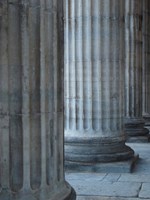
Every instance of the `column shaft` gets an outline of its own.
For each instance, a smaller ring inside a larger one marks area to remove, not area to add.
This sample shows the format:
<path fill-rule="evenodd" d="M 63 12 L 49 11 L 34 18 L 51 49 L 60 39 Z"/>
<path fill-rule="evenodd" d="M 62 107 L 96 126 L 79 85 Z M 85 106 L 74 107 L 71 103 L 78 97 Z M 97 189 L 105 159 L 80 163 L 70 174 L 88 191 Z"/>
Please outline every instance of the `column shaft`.
<path fill-rule="evenodd" d="M 139 0 L 134 0 L 132 1 L 128 0 L 124 2 L 126 6 L 125 8 L 126 12 L 125 23 L 125 34 L 126 32 L 125 41 L 125 76 L 125 128 L 126 132 L 132 141 L 137 138 L 138 136 L 141 141 L 146 139 L 147 142 L 148 135 L 148 131 L 144 126 L 144 121 L 142 117 L 142 7 L 143 2 Z"/>
<path fill-rule="evenodd" d="M 145 125 L 149 127 L 150 125 L 150 90 L 150 58 L 149 60 L 150 52 L 150 32 L 149 34 L 150 30 L 150 3 L 148 0 L 144 0 L 143 3 L 143 50 L 143 63 L 142 67 L 143 71 L 143 106 L 143 116 L 145 120 Z"/>
<path fill-rule="evenodd" d="M 0 4 L 0 83 L 0 200 L 33 200 L 37 199 L 39 200 L 74 199 L 73 191 L 69 184 L 65 182 L 63 166 L 63 96 L 62 88 L 63 80 L 63 76 L 62 72 L 63 66 L 63 25 L 62 20 L 63 12 L 63 6 L 62 1 L 52 0 L 35 0 L 31 1 L 27 0 L 14 0 L 8 1 L 2 0 Z"/>
<path fill-rule="evenodd" d="M 92 163 L 107 162 L 125 160 L 132 158 L 134 153 L 130 148 L 125 145 L 125 137 L 123 129 L 123 91 L 124 81 L 123 77 L 124 61 L 124 25 L 123 21 L 124 17 L 124 0 L 88 0 L 84 1 L 78 0 L 66 0 L 65 3 L 65 59 L 65 136 L 66 158 L 66 163 L 74 162 L 80 165 L 87 163 Z"/>

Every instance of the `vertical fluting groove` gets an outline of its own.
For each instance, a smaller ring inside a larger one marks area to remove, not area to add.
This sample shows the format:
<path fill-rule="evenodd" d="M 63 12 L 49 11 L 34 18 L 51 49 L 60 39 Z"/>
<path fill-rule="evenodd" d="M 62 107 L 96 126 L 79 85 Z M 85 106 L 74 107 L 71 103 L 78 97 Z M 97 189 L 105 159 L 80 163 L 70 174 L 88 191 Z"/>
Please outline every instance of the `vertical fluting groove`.
<path fill-rule="evenodd" d="M 139 61 L 137 60 L 138 69 L 137 70 L 137 89 L 138 93 L 137 94 L 137 98 L 139 98 L 139 109 L 135 109 L 137 110 L 137 116 L 142 116 L 142 1 L 140 1 L 139 4 L 139 11 L 138 26 L 138 43 L 137 41 L 138 45 L 137 47 L 138 49 L 138 54 L 136 55 L 140 55 L 139 57 Z M 141 98 L 138 97 L 140 96 Z"/>
<path fill-rule="evenodd" d="M 9 72 L 8 67 L 9 69 L 8 62 L 8 16 L 7 12 L 8 8 L 6 1 L 3 1 L 1 12 L 2 12 L 0 18 L 1 18 L 0 23 L 1 30 L 0 31 L 0 133 L 1 131 L 0 140 L 0 164 L 1 162 L 0 169 L 0 189 L 3 188 L 9 188 L 10 184 L 10 170 L 9 172 L 10 167 L 10 163 L 9 154 L 10 150 L 9 131 L 9 99 L 8 95 L 9 87 L 8 83 L 9 81 Z"/>
<path fill-rule="evenodd" d="M 146 102 L 146 98 L 145 97 L 146 93 L 145 80 L 146 82 L 145 77 L 145 69 L 146 71 L 145 64 L 146 58 L 145 54 L 144 50 L 145 52 L 145 33 L 146 35 L 145 30 L 146 30 L 145 26 L 146 22 L 146 18 L 147 18 L 145 14 L 145 9 L 146 1 L 144 0 L 142 6 L 142 15 L 143 19 L 142 24 L 142 32 L 143 30 L 142 35 L 142 39 L 143 43 L 142 48 L 142 114 L 144 114 L 146 109 L 145 108 Z"/>
<path fill-rule="evenodd" d="M 69 109 L 70 105 L 70 97 L 69 99 L 70 94 L 69 85 L 69 81 L 67 81 L 69 78 L 70 69 L 69 67 L 70 63 L 69 56 L 70 58 L 69 53 L 70 53 L 69 50 L 69 20 L 70 22 L 69 15 L 69 5 L 68 0 L 65 0 L 64 5 L 64 15 L 65 21 L 64 19 L 65 26 L 64 43 L 65 41 L 64 58 L 64 78 L 65 76 L 64 85 L 65 93 L 64 93 L 66 101 L 64 102 L 65 106 L 64 105 L 65 111 L 65 126 L 67 130 L 69 130 L 69 126 L 70 120 L 69 121 L 70 115 Z"/>
<path fill-rule="evenodd" d="M 57 93 L 61 92 L 57 89 L 55 93 L 54 94 L 54 101 L 55 99 L 54 106 L 54 146 L 54 158 L 55 160 L 54 167 L 55 181 L 58 182 L 59 178 L 58 166 L 59 164 L 58 148 L 59 143 L 57 141 L 59 133 L 58 132 L 58 128 L 57 124 L 59 123 L 59 117 L 60 111 L 58 107 L 59 107 L 59 103 L 58 99 L 60 94 Z M 57 33 L 57 14 L 56 16 L 54 15 L 53 21 L 54 27 L 53 34 L 55 35 L 55 39 L 53 44 L 55 48 L 54 47 L 53 55 L 57 55 L 54 58 L 54 66 L 57 66 L 59 62 L 58 60 L 58 56 L 57 52 L 58 48 Z M 58 75 L 54 68 L 54 80 L 58 80 Z M 52 1 L 53 7 L 57 7 L 58 2 L 54 0 Z M 54 88 L 58 88 L 58 82 L 55 81 L 54 84 Z M 58 67 L 57 68 L 58 70 Z"/>
<path fill-rule="evenodd" d="M 57 101 L 57 117 L 59 126 L 57 126 L 58 128 L 58 137 L 59 139 L 57 143 L 57 156 L 58 160 L 57 171 L 58 175 L 57 176 L 58 183 L 62 183 L 62 180 L 64 180 L 64 171 L 61 169 L 63 169 L 64 161 L 63 159 L 64 155 L 64 148 L 63 150 L 64 142 L 64 119 L 63 121 L 64 112 L 63 114 L 64 108 L 64 89 L 63 85 L 64 81 L 64 24 L 63 20 L 64 12 L 64 2 L 62 1 L 56 1 L 56 6 L 59 11 L 56 12 L 55 19 L 56 20 L 54 24 L 57 24 L 56 29 L 56 34 L 54 34 L 58 37 L 56 38 L 57 44 L 57 51 L 58 53 L 56 58 L 57 60 L 57 72 L 56 70 L 58 83 L 57 90 L 57 99 L 59 99 L 59 101 Z M 62 150 L 60 152 L 60 146 Z"/>
<path fill-rule="evenodd" d="M 137 66 L 135 70 L 136 71 L 135 80 L 135 91 L 136 97 L 135 101 L 137 101 L 138 106 L 139 104 L 139 109 L 135 108 L 136 117 L 137 116 L 141 115 L 141 113 L 140 111 L 142 111 L 141 106 L 141 104 L 139 96 L 143 95 L 142 94 L 141 91 L 142 93 L 142 87 L 139 87 L 142 82 L 141 78 L 142 70 L 141 72 L 142 62 L 142 58 L 141 54 L 142 52 L 141 51 L 142 47 L 141 30 L 141 24 L 142 26 L 141 19 L 142 15 L 141 10 L 142 6 L 141 8 L 141 1 L 139 1 L 138 11 L 136 24 L 135 45 L 136 51 L 136 55 L 140 55 L 141 56 L 136 56 L 135 65 Z"/>
<path fill-rule="evenodd" d="M 47 118 L 46 113 L 47 112 L 49 111 L 46 108 L 46 92 L 49 92 L 46 90 L 46 83 L 47 79 L 46 74 L 46 66 L 47 64 L 45 60 L 45 53 L 46 55 L 45 48 L 45 44 L 46 46 L 45 39 L 47 42 L 49 46 L 49 40 L 47 37 L 45 28 L 46 22 L 45 22 L 47 19 L 47 23 L 49 18 L 48 19 L 46 18 L 45 7 L 44 3 L 46 3 L 40 0 L 40 96 L 41 94 L 40 103 L 41 122 L 41 161 L 41 186 L 42 188 L 46 186 L 47 182 L 46 177 L 46 116 Z M 47 11 L 47 15 L 49 15 L 48 13 Z M 47 28 L 48 30 L 48 25 Z M 49 50 L 48 48 L 47 51 Z"/>
<path fill-rule="evenodd" d="M 147 98 L 146 103 L 146 108 L 149 114 L 150 112 L 150 102 L 149 104 L 150 98 L 150 42 L 147 42 L 147 48 L 146 46 L 147 50 L 147 80 L 146 84 L 147 88 L 147 91 L 146 100 Z M 148 17 L 147 24 L 148 22 L 147 27 L 147 33 L 148 41 L 150 41 L 150 2 L 147 0 L 148 2 L 148 10 L 147 8 Z"/>
<path fill-rule="evenodd" d="M 83 73 L 83 130 L 85 130 L 85 125 L 86 121 L 85 117 L 86 113 L 86 106 L 85 108 L 86 100 L 86 96 L 85 94 L 87 90 L 86 85 L 86 76 L 87 78 L 86 69 L 86 64 L 85 53 L 86 47 L 85 40 L 86 42 L 85 37 L 85 25 L 86 27 L 85 23 L 86 17 L 84 13 L 86 11 L 84 11 L 86 7 L 85 8 L 86 4 L 85 6 L 86 1 L 82 0 L 82 12 L 81 16 L 82 20 L 82 39 L 81 37 L 82 41 L 82 61 L 81 65 L 82 63 Z"/>
<path fill-rule="evenodd" d="M 81 41 L 81 51 L 82 51 L 81 55 L 80 59 L 81 58 L 80 62 L 82 70 L 81 75 L 81 94 L 82 100 L 81 107 L 82 111 L 81 120 L 81 129 L 83 132 L 84 128 L 84 76 L 85 74 L 84 69 L 84 65 L 83 61 L 84 55 L 83 51 L 84 49 L 84 39 L 83 41 L 84 35 L 84 22 L 82 16 L 82 15 L 84 8 L 83 0 L 79 0 L 81 1 L 81 10 L 79 19 L 81 22 L 81 33 L 80 37 Z"/>
<path fill-rule="evenodd" d="M 76 100 L 75 102 L 76 94 L 76 85 L 75 70 L 76 72 L 75 66 L 76 68 L 75 61 L 75 0 L 71 0 L 73 1 L 69 4 L 70 22 L 69 30 L 70 32 L 70 46 L 69 50 L 71 53 L 70 52 L 69 57 L 70 63 L 72 67 L 71 67 L 69 76 L 70 80 L 70 128 L 75 130 L 76 128 Z"/>
<path fill-rule="evenodd" d="M 92 83 L 93 81 L 92 88 L 92 109 L 93 127 L 92 125 L 93 130 L 97 131 L 100 130 L 100 124 L 101 122 L 99 114 L 101 112 L 100 109 L 100 84 L 101 86 L 100 79 L 100 74 L 99 70 L 100 60 L 100 23 L 100 4 L 99 0 L 95 0 L 97 1 L 92 2 L 92 28 L 91 26 L 92 32 L 92 63 L 93 61 L 92 68 L 92 72 L 93 70 L 92 77 Z"/>
<path fill-rule="evenodd" d="M 117 130 L 116 124 L 116 120 L 118 108 L 118 104 L 117 104 L 119 96 L 118 95 L 116 92 L 117 84 L 117 80 L 120 74 L 119 73 L 119 69 L 116 68 L 116 64 L 118 63 L 118 68 L 120 67 L 119 64 L 119 59 L 117 56 L 119 53 L 116 52 L 119 47 L 117 44 L 118 33 L 118 29 L 117 25 L 120 23 L 117 24 L 117 19 L 114 18 L 118 18 L 118 21 L 120 17 L 119 12 L 118 13 L 117 11 L 118 15 L 114 16 L 115 10 L 114 2 L 112 0 L 111 10 L 112 18 L 113 18 L 111 23 L 110 26 L 111 28 L 110 33 L 111 31 L 110 40 L 110 46 L 112 56 L 111 54 L 110 58 L 111 59 L 110 61 L 112 64 L 112 70 L 110 70 L 111 77 L 110 78 L 110 99 L 111 97 L 110 106 L 110 113 L 112 117 L 112 118 L 110 121 L 110 129 L 113 131 Z"/>
<path fill-rule="evenodd" d="M 101 23 L 100 19 L 101 21 L 100 16 L 100 4 L 99 0 L 97 0 L 98 2 L 97 1 L 97 6 L 98 12 L 97 10 L 98 16 L 97 32 L 97 50 L 98 58 L 97 56 L 98 61 L 97 66 L 97 75 L 98 75 L 97 79 L 97 83 L 98 97 L 97 101 L 99 102 L 99 108 L 97 112 L 98 121 L 99 125 L 98 130 L 101 131 L 102 123 L 102 103 L 101 94 L 102 86 L 101 81 L 100 81 L 102 77 L 101 76 L 101 50 L 102 52 L 101 45 L 101 39 L 100 41 L 101 35 L 101 28 L 100 21 Z"/>
<path fill-rule="evenodd" d="M 27 17 L 28 13 L 28 5 L 24 3 L 24 0 L 21 1 L 22 5 L 21 24 L 21 48 L 22 66 L 23 70 L 22 71 L 23 74 L 22 79 L 22 101 L 23 99 L 22 106 L 22 111 L 23 115 L 22 115 L 23 143 L 23 189 L 26 190 L 30 189 L 30 126 L 29 113 L 30 115 L 29 107 L 30 103 L 29 102 L 29 98 L 30 92 L 29 94 L 30 89 L 29 78 L 29 38 L 28 34 L 29 32 L 28 25 L 28 21 Z"/>
<path fill-rule="evenodd" d="M 91 109 L 90 102 L 91 99 L 90 94 L 89 82 L 90 74 L 89 76 L 90 70 L 89 72 L 90 66 L 89 67 L 90 58 L 91 56 L 89 50 L 90 52 L 90 44 L 89 44 L 91 39 L 90 36 L 91 33 L 89 32 L 90 26 L 90 13 L 89 0 L 85 1 L 83 1 L 83 5 L 84 7 L 82 16 L 83 18 L 83 24 L 84 22 L 83 29 L 83 49 L 84 47 L 83 54 L 83 59 L 84 81 L 83 79 L 84 85 L 84 90 L 83 88 L 84 94 L 84 102 L 83 106 L 84 116 L 84 122 L 83 126 L 85 130 L 88 130 L 90 128 L 89 125 L 90 113 Z"/>
<path fill-rule="evenodd" d="M 101 39 L 104 35 L 102 20 L 103 20 L 102 14 L 103 10 L 103 0 L 99 5 L 99 28 L 98 32 L 99 31 L 98 35 L 99 43 L 99 48 L 100 52 L 99 57 L 99 84 L 100 82 L 99 88 L 100 94 L 99 98 L 100 104 L 99 102 L 100 106 L 100 112 L 99 114 L 100 130 L 103 135 L 103 116 L 104 118 L 103 113 L 103 108 L 104 110 L 103 105 L 103 83 L 102 79 L 103 75 L 103 69 L 104 53 L 103 44 L 103 40 Z"/>
<path fill-rule="evenodd" d="M 89 107 L 90 111 L 89 109 L 90 116 L 89 114 L 89 129 L 92 129 L 93 127 L 93 109 L 92 105 L 93 101 L 92 91 L 93 87 L 93 69 L 92 71 L 93 63 L 93 56 L 92 58 L 93 54 L 92 56 L 93 49 L 92 46 L 93 42 L 92 33 L 92 6 L 93 8 L 91 0 L 89 0 L 89 9 L 90 7 L 89 12 L 89 48 L 90 58 L 89 56 L 90 60 L 88 61 L 89 65 L 89 81 L 90 79 L 89 84 L 89 94 L 90 98 Z"/>
<path fill-rule="evenodd" d="M 129 70 L 130 82 L 129 91 L 131 87 L 131 90 L 129 94 L 130 96 L 128 97 L 131 97 L 130 100 L 131 107 L 129 108 L 131 108 L 129 112 L 131 112 L 131 116 L 134 117 L 133 115 L 134 111 L 134 106 L 135 92 L 134 87 L 135 89 L 135 82 L 134 84 L 135 79 L 134 74 L 134 65 L 135 67 L 134 59 L 135 61 L 134 56 L 135 49 L 134 40 L 134 34 L 135 36 L 134 30 L 130 31 L 130 27 L 134 27 L 134 19 L 135 21 L 134 17 L 133 13 L 134 13 L 133 11 L 134 1 L 131 2 L 131 6 L 130 4 L 130 0 L 129 3 L 129 9 L 128 13 L 129 17 L 129 24 L 130 22 L 128 29 L 130 37 L 129 35 L 129 37 L 130 41 L 128 41 L 130 44 L 130 49 L 125 53 L 130 53 L 131 55 L 131 62 L 129 59 L 129 66 L 131 69 L 131 74 Z"/>
<path fill-rule="evenodd" d="M 54 114 L 55 108 L 54 104 L 55 98 L 54 94 L 55 86 L 54 88 L 55 77 L 51 75 L 52 71 L 54 74 L 55 66 L 53 66 L 54 60 L 54 53 L 56 50 L 56 48 L 54 44 L 54 38 L 55 40 L 54 33 L 55 35 L 54 28 L 54 16 L 53 12 L 48 11 L 50 12 L 48 13 L 52 15 L 51 16 L 47 25 L 49 29 L 49 30 L 47 33 L 47 38 L 49 38 L 49 44 L 47 44 L 49 47 L 49 55 L 46 51 L 47 55 L 46 58 L 49 63 L 49 67 L 47 75 L 47 88 L 49 96 L 48 95 L 47 102 L 48 106 L 47 110 L 49 111 L 47 120 L 47 151 L 47 163 L 46 167 L 47 175 L 47 183 L 48 185 L 52 185 L 54 181 L 53 176 L 53 172 L 55 169 L 55 164 L 54 166 L 55 161 L 54 152 L 54 145 L 55 145 L 53 141 L 55 140 L 54 129 L 54 122 L 55 112 Z M 49 8 L 52 9 L 53 9 L 53 2 L 52 0 L 49 4 Z M 49 103 L 48 99 L 52 100 Z M 41 4 L 42 3 L 44 2 L 41 0 Z M 50 50 L 53 49 L 52 51 Z M 48 78 L 49 76 L 49 80 Z M 42 29 L 41 30 L 42 32 Z"/>
<path fill-rule="evenodd" d="M 147 23 L 147 40 L 148 40 L 146 48 L 147 50 L 147 77 L 146 81 L 147 80 L 146 84 L 147 88 L 146 93 L 147 91 L 146 100 L 146 108 L 148 113 L 150 113 L 150 102 L 149 104 L 150 100 L 150 3 L 149 0 L 147 4 L 148 6 L 147 13 L 148 17 L 147 15 L 148 18 Z"/>
<path fill-rule="evenodd" d="M 81 9 L 80 6 L 81 6 L 80 4 L 81 0 L 77 0 L 75 3 L 75 22 L 76 36 L 75 40 L 76 44 L 75 49 L 76 68 L 76 99 L 77 97 L 76 106 L 76 130 L 80 130 L 80 124 L 81 120 L 80 117 L 82 116 L 81 109 L 81 99 L 80 101 L 81 95 L 81 91 L 79 83 L 80 81 L 80 75 L 81 77 L 80 71 L 82 71 L 82 66 L 80 66 L 80 56 L 81 50 L 80 43 L 81 41 L 79 37 L 80 35 L 81 30 L 81 26 L 79 18 L 80 13 L 79 15 Z"/>
<path fill-rule="evenodd" d="M 75 100 L 75 130 L 77 130 L 78 122 L 78 107 L 76 99 L 78 98 L 78 94 L 77 81 L 77 67 L 78 65 L 77 64 L 79 63 L 75 62 L 75 61 L 77 57 L 77 47 L 76 43 L 77 39 L 76 33 L 77 27 L 78 26 L 77 23 L 77 16 L 76 12 L 77 8 L 76 7 L 77 1 L 75 1 L 74 4 L 74 24 L 75 22 L 74 27 L 74 34 L 75 32 L 74 37 L 75 37 L 74 40 L 75 41 L 74 46 L 75 44 L 74 48 L 75 56 L 74 55 L 75 60 L 74 61 L 75 67 L 74 71 L 75 69 L 74 74 L 76 76 L 74 76 L 75 94 L 74 98 Z"/>
<path fill-rule="evenodd" d="M 103 100 L 102 107 L 103 107 L 102 114 L 103 118 L 102 125 L 102 131 L 105 132 L 109 132 L 110 126 L 110 90 L 108 89 L 110 85 L 110 78 L 109 80 L 110 74 L 110 36 L 110 24 L 109 20 L 110 14 L 110 5 L 111 3 L 112 2 L 103 0 L 102 15 L 101 14 L 102 19 L 101 23 L 103 34 L 101 35 L 102 45 L 104 49 L 103 50 L 102 61 L 103 59 L 102 66 L 102 102 Z M 103 78 L 104 76 L 105 78 L 105 79 Z"/>
<path fill-rule="evenodd" d="M 77 125 L 76 129 L 78 130 L 82 130 L 83 128 L 83 82 L 82 78 L 83 76 L 82 53 L 83 50 L 82 45 L 82 26 L 82 22 L 81 18 L 82 14 L 82 0 L 77 0 L 76 3 L 76 62 L 77 60 L 76 65 L 77 70 L 76 73 L 76 88 L 77 108 Z"/>
<path fill-rule="evenodd" d="M 9 139 L 10 139 L 10 178 L 10 184 L 13 191 L 18 191 L 22 186 L 23 177 L 22 176 L 22 168 L 23 164 L 22 159 L 23 155 L 22 146 L 22 123 L 21 114 L 22 100 L 21 89 L 22 91 L 21 76 L 22 71 L 21 68 L 21 56 L 20 51 L 21 53 L 20 38 L 21 34 L 20 25 L 20 10 L 19 3 L 17 0 L 16 4 L 9 4 L 8 9 L 9 10 L 8 23 L 9 27 L 8 28 L 8 45 L 9 51 L 8 50 L 9 79 L 9 99 L 10 127 L 9 131 L 10 131 Z M 16 143 L 16 139 L 17 137 L 17 141 Z"/>
<path fill-rule="evenodd" d="M 125 74 L 126 80 L 125 91 L 126 95 L 125 106 L 126 108 L 130 106 L 130 100 L 129 102 L 130 98 L 129 98 L 130 96 L 129 92 L 130 90 L 129 91 L 130 83 L 130 79 L 131 81 L 129 74 L 128 76 L 129 71 L 129 67 L 130 63 L 129 64 L 130 57 L 130 53 L 128 52 L 129 48 L 130 45 L 128 41 L 129 39 L 129 27 L 128 25 L 125 29 L 125 53 L 126 51 L 125 59 L 126 63 L 125 61 L 125 69 L 126 67 Z M 126 11 L 125 22 L 127 24 L 129 24 L 129 0 L 125 0 L 127 1 L 124 3 L 126 3 L 125 7 Z M 129 116 L 129 110 L 127 109 L 125 109 L 125 116 Z"/>
<path fill-rule="evenodd" d="M 119 40 L 119 47 L 118 56 L 120 52 L 119 70 L 119 78 L 118 76 L 121 86 L 120 88 L 119 86 L 119 99 L 118 104 L 119 106 L 118 113 L 117 113 L 119 118 L 117 124 L 118 127 L 121 132 L 122 129 L 122 135 L 124 135 L 124 119 L 125 105 L 124 101 L 125 97 L 125 93 L 124 89 L 125 83 L 125 75 L 124 77 L 125 71 L 125 1 L 122 1 L 118 0 L 119 8 L 120 6 L 119 15 L 120 17 L 119 26 L 122 26 L 121 30 L 119 27 L 118 34 L 120 39 Z M 123 45 L 123 49 L 122 47 Z M 118 82 L 117 84 L 119 84 Z M 122 89 L 123 87 L 123 91 Z"/>
<path fill-rule="evenodd" d="M 145 6 L 147 6 L 146 3 L 148 1 L 144 0 L 143 0 L 142 13 L 143 17 L 142 28 L 143 31 L 142 36 L 143 41 L 142 54 L 142 80 L 143 78 L 142 83 L 142 109 L 143 113 L 141 114 L 145 114 L 146 112 L 146 106 L 145 108 L 146 102 L 146 78 L 145 74 L 146 70 L 145 64 L 146 66 L 146 61 L 145 46 L 145 40 L 146 30 L 146 26 L 147 16 L 145 12 Z"/>
<path fill-rule="evenodd" d="M 116 89 L 118 84 L 122 86 L 120 87 L 119 88 L 119 92 L 117 96 L 115 108 L 116 110 L 116 117 L 114 117 L 119 119 L 117 120 L 116 121 L 116 130 L 118 129 L 123 132 L 123 118 L 122 113 L 124 113 L 124 105 L 123 101 L 124 97 L 124 91 L 122 91 L 122 87 L 124 86 L 124 81 L 123 77 L 124 71 L 124 67 L 121 67 L 125 65 L 124 60 L 124 48 L 122 48 L 122 46 L 124 47 L 125 38 L 124 37 L 124 5 L 124 1 L 119 1 L 119 0 L 117 1 L 118 7 L 118 16 L 117 16 L 119 20 L 118 25 L 118 28 L 115 29 L 119 30 L 115 33 L 119 36 L 119 44 L 118 46 L 116 41 L 116 47 L 115 45 L 116 50 L 115 54 L 117 58 L 118 62 L 118 70 L 116 82 L 115 88 L 116 86 Z M 119 27 L 122 27 L 121 30 Z M 116 40 L 117 42 L 117 38 L 116 36 Z M 119 55 L 121 56 L 118 56 Z"/>
<path fill-rule="evenodd" d="M 29 59 L 30 71 L 30 90 L 31 88 L 30 103 L 31 114 L 30 125 L 30 160 L 31 163 L 30 168 L 30 177 L 31 185 L 32 189 L 36 189 L 40 187 L 41 181 L 41 164 L 40 166 L 41 160 L 41 125 L 40 120 L 41 122 L 40 107 L 40 73 L 41 73 L 40 68 L 40 2 L 41 1 L 37 0 L 36 5 L 32 2 L 30 3 L 29 8 L 29 39 L 29 47 L 30 47 L 29 51 L 30 55 Z"/>

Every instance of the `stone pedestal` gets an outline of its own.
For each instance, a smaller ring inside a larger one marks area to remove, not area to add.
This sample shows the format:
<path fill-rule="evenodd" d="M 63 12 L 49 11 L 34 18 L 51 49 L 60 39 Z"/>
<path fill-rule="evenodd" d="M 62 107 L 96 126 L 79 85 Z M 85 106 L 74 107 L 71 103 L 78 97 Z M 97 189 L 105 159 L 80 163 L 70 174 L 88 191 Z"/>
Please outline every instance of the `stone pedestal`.
<path fill-rule="evenodd" d="M 143 47 L 142 51 L 143 59 L 142 71 L 143 87 L 143 117 L 145 121 L 145 126 L 150 129 L 150 2 L 147 0 L 143 0 L 143 30 L 142 34 L 143 38 Z"/>
<path fill-rule="evenodd" d="M 125 145 L 125 135 L 123 129 L 123 93 L 124 81 L 123 77 L 124 73 L 124 33 L 124 25 L 123 21 L 124 17 L 124 0 L 108 0 L 100 1 L 98 0 L 72 1 L 65 0 L 65 5 L 65 89 L 65 156 L 67 169 L 100 171 L 104 171 L 107 167 L 108 171 L 114 170 L 112 166 L 114 162 L 122 161 L 127 164 L 130 159 L 130 166 L 132 165 L 134 158 L 134 152 L 132 149 Z M 106 163 L 100 170 L 100 164 Z M 123 169 L 118 166 L 118 172 Z"/>
<path fill-rule="evenodd" d="M 125 18 L 125 59 L 125 110 L 125 129 L 126 133 L 128 136 L 128 141 L 136 141 L 140 142 L 146 141 L 146 143 L 149 139 L 149 130 L 144 127 L 145 123 L 142 116 L 142 9 L 143 3 L 141 0 L 137 0 L 129 1 L 131 0 L 126 0 L 125 3 L 125 9 L 126 13 Z"/>
<path fill-rule="evenodd" d="M 63 44 L 62 1 L 52 0 L 43 1 L 37 0 L 33 1 L 23 0 L 14 0 L 8 1 L 2 0 L 0 4 L 0 96 L 0 200 L 66 200 L 75 199 L 75 194 L 72 188 L 64 179 L 63 160 L 63 95 L 62 91 L 63 81 L 62 75 L 63 63 Z"/>

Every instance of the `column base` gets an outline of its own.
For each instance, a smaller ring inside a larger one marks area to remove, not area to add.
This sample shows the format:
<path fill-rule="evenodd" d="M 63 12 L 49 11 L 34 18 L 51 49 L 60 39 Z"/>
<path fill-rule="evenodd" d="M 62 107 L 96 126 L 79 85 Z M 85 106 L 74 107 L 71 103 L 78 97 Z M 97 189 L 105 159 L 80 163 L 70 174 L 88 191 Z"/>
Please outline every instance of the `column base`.
<path fill-rule="evenodd" d="M 73 188 L 66 182 L 65 184 L 60 187 L 57 188 L 59 189 L 54 188 L 54 191 L 52 191 L 46 187 L 47 188 L 42 188 L 38 190 L 34 191 L 30 189 L 28 190 L 30 191 L 22 190 L 17 192 L 13 192 L 8 189 L 1 190 L 0 195 L 0 199 L 5 200 L 40 200 L 72 200 L 76 200 L 76 194 Z"/>
<path fill-rule="evenodd" d="M 150 125 L 145 125 L 145 128 L 149 130 L 149 134 L 150 132 Z"/>
<path fill-rule="evenodd" d="M 137 137 L 131 136 L 133 137 L 127 137 L 126 142 L 131 143 L 146 143 L 150 142 L 150 135 L 149 134 L 145 136 L 137 136 L 139 137 L 135 136 Z"/>
<path fill-rule="evenodd" d="M 145 127 L 149 127 L 150 125 L 150 114 L 147 114 L 143 115 L 143 116 L 145 123 Z"/>
<path fill-rule="evenodd" d="M 65 165 L 67 170 L 87 171 L 100 172 L 104 172 L 105 170 L 109 172 L 123 172 L 130 172 L 134 164 L 138 157 L 134 155 L 134 151 L 129 147 L 125 145 L 125 141 L 123 141 L 123 138 L 66 138 L 65 147 Z"/>
<path fill-rule="evenodd" d="M 132 158 L 128 160 L 124 161 L 117 162 L 101 163 L 86 163 L 76 162 L 66 161 L 65 164 L 65 168 L 67 172 L 89 172 L 106 173 L 131 173 L 133 170 L 139 158 L 139 155 L 137 154 Z"/>
<path fill-rule="evenodd" d="M 71 187 L 71 191 L 69 195 L 62 200 L 76 200 L 76 194 L 75 190 Z"/>
<path fill-rule="evenodd" d="M 127 119 L 126 118 L 125 125 L 125 130 L 127 137 L 127 142 L 149 142 L 150 140 L 149 130 L 148 129 L 144 127 L 145 123 L 143 119 L 131 118 Z"/>

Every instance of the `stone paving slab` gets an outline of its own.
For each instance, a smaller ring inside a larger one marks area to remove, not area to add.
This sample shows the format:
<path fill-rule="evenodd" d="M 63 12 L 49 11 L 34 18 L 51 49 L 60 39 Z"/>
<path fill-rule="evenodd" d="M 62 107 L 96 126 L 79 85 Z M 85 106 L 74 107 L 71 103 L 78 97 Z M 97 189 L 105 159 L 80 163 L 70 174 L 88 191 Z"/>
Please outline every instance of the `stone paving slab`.
<path fill-rule="evenodd" d="M 109 173 L 104 177 L 103 181 L 116 182 L 117 182 L 121 175 L 122 174 L 116 173 Z"/>
<path fill-rule="evenodd" d="M 75 190 L 77 194 L 77 195 L 82 196 L 86 195 L 87 196 L 97 195 L 98 196 L 123 197 L 137 197 L 139 193 L 139 191 L 141 187 L 141 183 L 129 182 L 111 182 L 95 180 L 94 181 L 88 180 L 90 181 L 78 180 L 69 180 L 69 182 L 73 187 Z"/>
<path fill-rule="evenodd" d="M 143 183 L 142 186 L 141 191 L 140 189 L 139 197 L 142 198 L 150 198 L 150 183 Z"/>
<path fill-rule="evenodd" d="M 138 182 L 146 182 L 150 183 L 150 174 L 121 174 L 121 175 L 118 180 L 119 181 L 123 181 Z"/>
<path fill-rule="evenodd" d="M 66 173 L 65 176 L 68 181 L 71 180 L 82 180 L 89 181 L 87 180 L 93 181 L 98 180 L 100 181 L 104 179 L 104 177 L 108 174 L 104 173 Z"/>

